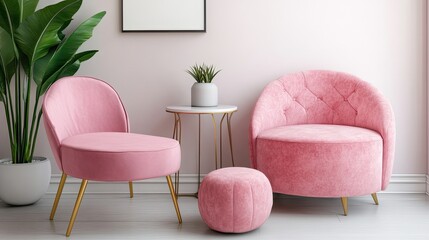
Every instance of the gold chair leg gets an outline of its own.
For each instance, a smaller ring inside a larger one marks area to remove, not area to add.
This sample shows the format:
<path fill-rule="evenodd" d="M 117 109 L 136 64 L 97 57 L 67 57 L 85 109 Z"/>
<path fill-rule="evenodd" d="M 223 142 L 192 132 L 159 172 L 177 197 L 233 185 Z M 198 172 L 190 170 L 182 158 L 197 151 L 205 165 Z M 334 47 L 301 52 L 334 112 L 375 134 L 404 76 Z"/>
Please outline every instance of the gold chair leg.
<path fill-rule="evenodd" d="M 181 225 L 182 221 L 180 210 L 179 207 L 177 200 L 177 199 L 173 186 L 172 181 L 170 175 L 169 175 L 167 176 L 166 177 L 167 181 L 170 191 L 171 195 L 175 208 L 178 220 Z"/>
<path fill-rule="evenodd" d="M 341 197 L 342 207 L 343 205 L 344 216 L 347 216 L 348 214 L 348 201 L 347 197 Z"/>
<path fill-rule="evenodd" d="M 133 189 L 133 185 L 132 181 L 129 181 L 129 188 L 130 194 L 130 198 L 133 198 L 134 194 Z"/>
<path fill-rule="evenodd" d="M 63 188 L 66 181 L 67 175 L 64 173 L 62 173 L 61 179 L 58 188 L 54 202 L 51 212 L 50 216 L 50 220 L 53 220 L 56 212 L 56 210 L 58 206 L 59 201 L 62 194 Z"/>
<path fill-rule="evenodd" d="M 378 202 L 377 194 L 376 193 L 372 193 L 371 195 L 376 205 L 379 205 L 379 200 Z"/>
<path fill-rule="evenodd" d="M 76 217 L 79 210 L 84 193 L 87 186 L 88 181 L 86 180 L 82 180 L 82 181 L 78 195 L 76 201 L 72 214 L 70 220 L 67 230 L 66 235 L 68 238 L 70 235 L 72 230 Z"/>

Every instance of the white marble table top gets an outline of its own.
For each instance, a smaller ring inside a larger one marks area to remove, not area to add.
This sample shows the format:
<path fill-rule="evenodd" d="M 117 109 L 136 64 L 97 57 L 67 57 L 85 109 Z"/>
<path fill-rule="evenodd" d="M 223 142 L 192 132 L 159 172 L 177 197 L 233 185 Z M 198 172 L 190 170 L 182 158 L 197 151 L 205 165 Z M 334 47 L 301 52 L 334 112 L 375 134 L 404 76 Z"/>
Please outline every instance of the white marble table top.
<path fill-rule="evenodd" d="M 167 112 L 175 113 L 192 114 L 205 114 L 224 113 L 228 113 L 237 111 L 237 106 L 229 105 L 220 105 L 213 107 L 193 107 L 189 105 L 174 105 L 170 106 L 167 106 L 166 109 Z"/>

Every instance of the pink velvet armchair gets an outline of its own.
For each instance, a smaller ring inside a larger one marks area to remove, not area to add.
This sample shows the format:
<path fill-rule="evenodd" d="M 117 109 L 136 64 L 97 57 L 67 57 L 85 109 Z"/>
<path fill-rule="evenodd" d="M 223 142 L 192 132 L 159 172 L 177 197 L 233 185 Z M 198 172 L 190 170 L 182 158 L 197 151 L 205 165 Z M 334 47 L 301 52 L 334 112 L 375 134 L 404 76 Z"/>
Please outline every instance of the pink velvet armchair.
<path fill-rule="evenodd" d="M 394 157 L 395 143 L 395 127 L 393 111 L 389 103 L 380 92 L 366 82 L 348 74 L 330 71 L 306 71 L 287 75 L 268 84 L 261 94 L 255 106 L 250 125 L 250 140 L 251 166 L 263 172 L 269 179 L 274 192 L 286 194 L 313 197 L 340 197 L 345 216 L 348 212 L 347 197 L 371 194 L 378 206 L 377 192 L 387 188 L 391 175 Z"/>
<path fill-rule="evenodd" d="M 129 133 L 129 126 L 128 117 L 123 105 L 116 91 L 105 82 L 90 77 L 67 77 L 56 81 L 46 93 L 43 104 L 43 115 L 46 133 L 57 164 L 62 173 L 61 179 L 49 219 L 53 220 L 67 176 L 83 179 L 81 185 L 73 212 L 67 229 L 66 236 L 70 235 L 87 185 L 88 180 L 99 181 L 129 182 L 130 197 L 133 198 L 133 188 L 132 181 L 165 176 L 167 181 L 179 223 L 182 221 L 176 195 L 175 195 L 170 175 L 178 171 L 180 167 L 181 155 L 179 143 L 174 139 L 146 135 Z"/>

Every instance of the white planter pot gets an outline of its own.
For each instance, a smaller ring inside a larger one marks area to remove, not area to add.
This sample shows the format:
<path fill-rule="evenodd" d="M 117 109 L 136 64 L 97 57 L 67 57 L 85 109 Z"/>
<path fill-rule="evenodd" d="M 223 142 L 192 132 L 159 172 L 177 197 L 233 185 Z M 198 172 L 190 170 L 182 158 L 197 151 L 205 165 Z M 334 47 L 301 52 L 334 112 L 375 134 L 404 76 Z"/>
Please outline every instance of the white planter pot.
<path fill-rule="evenodd" d="M 194 107 L 213 107 L 218 105 L 218 90 L 217 86 L 213 83 L 194 83 L 191 89 L 191 105 Z"/>
<path fill-rule="evenodd" d="M 43 157 L 34 157 L 33 163 L 16 164 L 12 164 L 10 159 L 0 159 L 0 199 L 10 205 L 28 205 L 37 202 L 46 192 L 50 183 L 51 173 L 51 168 L 50 161 Z"/>

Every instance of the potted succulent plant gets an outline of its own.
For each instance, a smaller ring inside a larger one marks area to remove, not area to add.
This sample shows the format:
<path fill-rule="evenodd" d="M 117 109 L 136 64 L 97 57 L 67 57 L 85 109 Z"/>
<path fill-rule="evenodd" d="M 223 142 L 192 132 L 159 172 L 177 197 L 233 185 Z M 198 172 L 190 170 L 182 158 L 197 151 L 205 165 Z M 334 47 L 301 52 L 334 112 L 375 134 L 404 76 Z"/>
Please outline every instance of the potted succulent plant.
<path fill-rule="evenodd" d="M 7 203 L 14 205 L 24 205 L 31 204 L 39 200 L 46 191 L 50 180 L 50 161 L 43 158 L 33 156 L 42 112 L 41 107 L 41 98 L 53 82 L 64 76 L 74 75 L 79 68 L 81 62 L 88 60 L 97 52 L 96 50 L 77 52 L 81 45 L 91 37 L 93 30 L 106 13 L 101 12 L 91 17 L 82 23 L 68 35 L 63 32 L 70 25 L 73 15 L 81 8 L 82 0 L 65 0 L 36 11 L 39 0 L 0 0 L 0 99 L 4 107 L 10 145 L 10 158 L 0 160 L 0 199 Z"/>
<path fill-rule="evenodd" d="M 216 85 L 212 82 L 214 78 L 221 70 L 217 70 L 213 65 L 209 66 L 204 64 L 200 65 L 196 64 L 186 71 L 195 79 L 196 83 L 194 83 L 191 89 L 191 105 L 195 107 L 212 107 L 218 105 L 218 89 Z"/>

